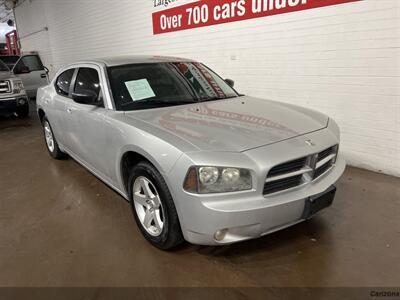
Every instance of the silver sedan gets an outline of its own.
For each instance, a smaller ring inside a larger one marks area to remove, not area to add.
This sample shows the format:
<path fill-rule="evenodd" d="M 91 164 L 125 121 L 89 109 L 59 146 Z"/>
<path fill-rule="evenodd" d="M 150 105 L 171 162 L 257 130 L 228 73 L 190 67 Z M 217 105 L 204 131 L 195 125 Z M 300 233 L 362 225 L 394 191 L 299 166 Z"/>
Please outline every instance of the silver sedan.
<path fill-rule="evenodd" d="M 49 85 L 38 90 L 37 99 L 38 114 L 43 125 L 46 144 L 50 155 L 60 160 L 68 154 L 130 202 L 135 220 L 146 239 L 160 249 L 170 249 L 185 240 L 195 244 L 210 245 L 222 245 L 259 237 L 308 219 L 332 204 L 336 190 L 334 184 L 344 172 L 345 162 L 339 153 L 339 128 L 333 120 L 316 111 L 288 104 L 241 95 L 234 89 L 232 80 L 224 80 L 205 65 L 192 60 L 166 57 L 136 56 L 93 60 L 74 63 L 61 69 Z"/>

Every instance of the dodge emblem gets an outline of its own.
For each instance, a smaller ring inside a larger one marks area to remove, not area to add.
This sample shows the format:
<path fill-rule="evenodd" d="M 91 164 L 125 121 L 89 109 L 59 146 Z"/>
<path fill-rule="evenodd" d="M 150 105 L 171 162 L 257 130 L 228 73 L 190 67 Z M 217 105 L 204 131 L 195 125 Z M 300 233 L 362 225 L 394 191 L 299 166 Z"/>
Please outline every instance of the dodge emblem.
<path fill-rule="evenodd" d="M 310 146 L 315 146 L 316 144 L 311 140 L 306 140 L 305 143 Z"/>

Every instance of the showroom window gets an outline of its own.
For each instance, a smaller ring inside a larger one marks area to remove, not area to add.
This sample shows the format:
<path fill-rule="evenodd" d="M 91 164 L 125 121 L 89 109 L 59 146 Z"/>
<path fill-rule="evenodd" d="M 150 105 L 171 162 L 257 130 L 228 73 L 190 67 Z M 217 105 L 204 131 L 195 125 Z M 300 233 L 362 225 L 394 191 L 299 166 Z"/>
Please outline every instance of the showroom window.
<path fill-rule="evenodd" d="M 69 91 L 73 75 L 75 71 L 75 69 L 69 69 L 61 74 L 57 79 L 56 84 L 56 90 L 58 94 L 63 96 L 67 96 L 69 95 Z"/>
<path fill-rule="evenodd" d="M 92 68 L 80 68 L 77 76 L 74 91 L 74 93 L 80 94 L 83 93 L 88 90 L 94 91 L 99 98 L 100 94 L 100 83 L 99 76 L 97 70 L 96 70 Z"/>

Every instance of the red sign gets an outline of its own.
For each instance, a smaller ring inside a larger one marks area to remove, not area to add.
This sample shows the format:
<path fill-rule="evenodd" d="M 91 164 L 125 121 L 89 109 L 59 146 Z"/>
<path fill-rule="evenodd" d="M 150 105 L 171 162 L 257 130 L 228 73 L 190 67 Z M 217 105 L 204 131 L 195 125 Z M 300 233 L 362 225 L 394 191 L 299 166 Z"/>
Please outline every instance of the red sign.
<path fill-rule="evenodd" d="M 220 24 L 224 23 L 233 22 L 249 19 L 269 16 L 310 9 L 352 2 L 363 1 L 361 0 L 201 0 L 181 6 L 153 13 L 153 30 L 154 34 L 158 34 Z"/>

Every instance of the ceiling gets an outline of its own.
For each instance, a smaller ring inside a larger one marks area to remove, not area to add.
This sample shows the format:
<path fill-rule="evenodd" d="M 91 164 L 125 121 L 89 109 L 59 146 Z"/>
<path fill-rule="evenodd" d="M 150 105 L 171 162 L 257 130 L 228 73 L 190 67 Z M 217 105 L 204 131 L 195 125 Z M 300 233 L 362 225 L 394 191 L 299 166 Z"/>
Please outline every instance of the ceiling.
<path fill-rule="evenodd" d="M 14 20 L 14 15 L 12 10 L 8 9 L 7 8 L 5 5 L 6 0 L 0 0 L 0 23 L 4 23 L 8 21 L 9 19 Z"/>

